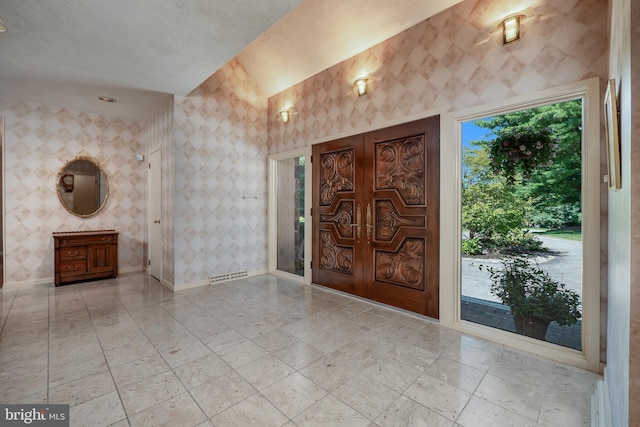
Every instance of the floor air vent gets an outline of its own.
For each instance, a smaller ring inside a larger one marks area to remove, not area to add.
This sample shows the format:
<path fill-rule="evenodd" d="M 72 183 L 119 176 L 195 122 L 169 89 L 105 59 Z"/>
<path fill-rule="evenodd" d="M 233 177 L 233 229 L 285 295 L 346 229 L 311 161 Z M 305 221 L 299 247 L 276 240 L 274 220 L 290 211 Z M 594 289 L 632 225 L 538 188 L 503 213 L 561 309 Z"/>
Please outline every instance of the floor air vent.
<path fill-rule="evenodd" d="M 210 277 L 210 285 L 216 284 L 229 281 L 236 280 L 242 278 L 248 277 L 248 271 L 239 271 L 241 272 L 225 273 L 226 274 L 212 275 Z"/>

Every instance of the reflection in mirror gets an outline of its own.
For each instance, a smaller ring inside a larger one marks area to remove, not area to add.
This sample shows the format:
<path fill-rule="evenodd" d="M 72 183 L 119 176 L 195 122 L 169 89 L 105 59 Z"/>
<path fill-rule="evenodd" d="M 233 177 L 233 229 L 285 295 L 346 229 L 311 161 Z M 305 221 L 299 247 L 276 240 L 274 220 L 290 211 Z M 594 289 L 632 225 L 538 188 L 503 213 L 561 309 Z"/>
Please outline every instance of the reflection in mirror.
<path fill-rule="evenodd" d="M 80 156 L 70 161 L 63 167 L 58 175 L 57 186 L 57 191 L 59 199 L 63 206 L 71 213 L 80 217 L 88 217 L 97 213 L 105 205 L 109 189 L 107 177 L 96 161 L 88 157 Z"/>

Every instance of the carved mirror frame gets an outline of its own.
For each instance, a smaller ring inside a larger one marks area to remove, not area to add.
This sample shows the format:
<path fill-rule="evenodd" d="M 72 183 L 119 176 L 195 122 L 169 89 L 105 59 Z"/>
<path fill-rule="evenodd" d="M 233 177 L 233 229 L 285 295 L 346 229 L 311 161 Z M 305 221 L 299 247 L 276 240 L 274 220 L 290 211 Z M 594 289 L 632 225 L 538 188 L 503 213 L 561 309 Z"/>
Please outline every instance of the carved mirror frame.
<path fill-rule="evenodd" d="M 109 189 L 109 180 L 104 170 L 96 160 L 89 156 L 80 155 L 66 162 L 64 166 L 60 170 L 57 176 L 56 184 L 57 194 L 61 205 L 71 214 L 78 217 L 83 218 L 91 217 L 99 213 L 104 207 L 109 197 L 110 190 Z M 75 161 L 85 161 L 94 165 L 101 174 L 104 179 L 105 194 L 104 198 L 96 210 L 91 213 L 83 214 L 75 212 L 65 203 L 63 193 L 66 193 L 65 186 L 63 178 L 69 175 L 69 171 L 67 170 Z"/>

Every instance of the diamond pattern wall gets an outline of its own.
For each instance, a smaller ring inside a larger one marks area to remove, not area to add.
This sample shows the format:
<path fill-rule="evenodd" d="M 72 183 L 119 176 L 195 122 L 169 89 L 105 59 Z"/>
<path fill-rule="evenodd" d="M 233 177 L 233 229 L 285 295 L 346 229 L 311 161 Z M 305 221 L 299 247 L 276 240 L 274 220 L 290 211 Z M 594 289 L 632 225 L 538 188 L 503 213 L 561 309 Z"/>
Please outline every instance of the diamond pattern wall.
<path fill-rule="evenodd" d="M 267 241 L 267 103 L 238 61 L 234 59 L 186 97 L 175 97 L 174 115 L 175 171 L 174 206 L 175 286 L 200 282 L 208 279 L 209 275 L 248 270 L 266 269 Z"/>
<path fill-rule="evenodd" d="M 373 125 L 439 108 L 454 111 L 597 76 L 603 79 L 607 76 L 607 1 L 603 0 L 542 1 L 533 7 L 534 16 L 524 21 L 521 41 L 503 46 L 500 32 L 489 33 L 491 25 L 514 10 L 514 1 L 498 0 L 467 0 L 385 41 L 282 92 L 269 99 L 269 153 L 275 153 L 305 146 L 311 142 L 335 135 L 351 134 Z M 350 85 L 353 79 L 365 72 L 372 72 L 368 94 L 360 99 Z M 277 121 L 275 112 L 292 103 L 296 113 L 287 125 Z M 521 1 L 519 11 L 532 2 Z"/>
<path fill-rule="evenodd" d="M 119 232 L 119 269 L 124 270 L 139 270 L 143 267 L 144 166 L 136 161 L 135 155 L 143 152 L 141 139 L 142 126 L 136 122 L 111 118 L 58 107 L 8 99 L 0 99 L 0 113 L 5 119 L 4 157 L 6 238 L 5 283 L 53 280 L 54 270 L 52 231 L 115 229 Z M 78 155 L 90 156 L 100 164 L 109 179 L 110 192 L 107 203 L 99 214 L 85 219 L 72 216 L 60 205 L 56 190 L 58 173 L 64 164 Z"/>

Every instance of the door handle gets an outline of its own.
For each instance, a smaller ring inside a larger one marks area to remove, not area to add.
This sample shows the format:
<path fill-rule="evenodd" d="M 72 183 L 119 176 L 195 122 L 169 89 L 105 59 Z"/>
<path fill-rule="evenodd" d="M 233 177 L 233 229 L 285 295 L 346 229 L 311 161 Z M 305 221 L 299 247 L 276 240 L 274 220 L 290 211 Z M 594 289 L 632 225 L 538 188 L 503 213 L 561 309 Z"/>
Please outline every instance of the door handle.
<path fill-rule="evenodd" d="M 359 241 L 361 234 L 361 207 L 359 203 L 357 206 L 356 218 L 356 222 L 355 224 L 351 224 L 352 227 L 356 227 L 357 240 L 358 239 Z"/>
<path fill-rule="evenodd" d="M 367 237 L 368 243 L 369 243 L 371 235 L 371 230 L 373 226 L 371 222 L 372 218 L 371 217 L 371 206 L 369 203 L 367 206 L 366 221 Z"/>
<path fill-rule="evenodd" d="M 154 220 L 155 225 L 156 224 L 160 224 L 160 220 Z"/>

